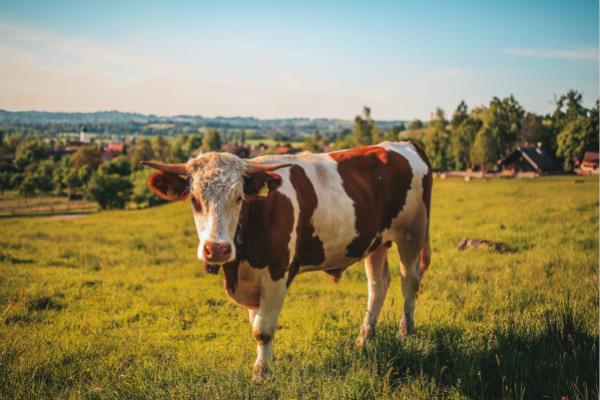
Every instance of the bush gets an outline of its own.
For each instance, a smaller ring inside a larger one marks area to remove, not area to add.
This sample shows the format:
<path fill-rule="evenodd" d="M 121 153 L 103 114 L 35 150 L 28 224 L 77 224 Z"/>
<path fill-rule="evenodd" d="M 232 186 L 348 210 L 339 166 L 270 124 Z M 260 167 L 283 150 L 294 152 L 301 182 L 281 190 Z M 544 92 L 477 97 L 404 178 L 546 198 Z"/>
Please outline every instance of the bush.
<path fill-rule="evenodd" d="M 137 171 L 131 176 L 131 180 L 133 187 L 133 194 L 131 200 L 141 207 L 151 207 L 165 202 L 151 191 L 147 184 L 147 178 L 156 171 L 149 169 L 145 169 L 143 170 Z"/>

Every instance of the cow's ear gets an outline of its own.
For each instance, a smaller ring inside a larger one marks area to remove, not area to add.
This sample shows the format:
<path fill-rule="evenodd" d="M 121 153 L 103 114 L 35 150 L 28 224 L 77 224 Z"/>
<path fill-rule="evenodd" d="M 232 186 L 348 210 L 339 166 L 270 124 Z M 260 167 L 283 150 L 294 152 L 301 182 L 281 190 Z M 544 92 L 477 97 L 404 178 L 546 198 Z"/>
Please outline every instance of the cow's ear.
<path fill-rule="evenodd" d="M 280 175 L 272 172 L 257 172 L 259 173 L 254 173 L 244 176 L 244 194 L 251 198 L 263 198 L 268 196 L 271 192 L 275 190 L 281 185 L 282 179 Z"/>
<path fill-rule="evenodd" d="M 153 192 L 164 200 L 171 201 L 183 200 L 187 198 L 189 194 L 189 181 L 174 173 L 168 172 L 155 172 L 149 176 L 147 183 L 149 187 Z"/>

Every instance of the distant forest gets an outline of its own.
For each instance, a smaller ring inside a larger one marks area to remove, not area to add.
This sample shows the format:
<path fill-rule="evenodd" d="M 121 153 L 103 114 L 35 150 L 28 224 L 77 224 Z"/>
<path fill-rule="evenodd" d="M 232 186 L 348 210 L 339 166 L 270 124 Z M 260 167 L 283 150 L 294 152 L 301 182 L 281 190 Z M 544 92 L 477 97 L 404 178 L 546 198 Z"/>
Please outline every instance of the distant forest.
<path fill-rule="evenodd" d="M 210 128 L 217 129 L 226 142 L 244 130 L 247 138 L 268 138 L 283 141 L 301 141 L 306 136 L 316 131 L 329 138 L 334 138 L 341 133 L 353 128 L 353 120 L 319 118 L 315 119 L 305 118 L 259 119 L 251 117 L 207 117 L 186 115 L 168 116 L 148 115 L 115 111 L 103 111 L 88 113 L 77 113 L 30 111 L 13 112 L 0 109 L 0 133 L 9 134 L 36 134 L 48 137 L 55 137 L 65 133 L 77 133 L 83 125 L 90 134 L 97 136 L 121 136 L 140 135 L 144 136 L 161 135 L 195 134 Z M 383 129 L 388 129 L 394 126 L 403 125 L 407 121 L 395 120 L 378 120 L 377 124 Z"/>

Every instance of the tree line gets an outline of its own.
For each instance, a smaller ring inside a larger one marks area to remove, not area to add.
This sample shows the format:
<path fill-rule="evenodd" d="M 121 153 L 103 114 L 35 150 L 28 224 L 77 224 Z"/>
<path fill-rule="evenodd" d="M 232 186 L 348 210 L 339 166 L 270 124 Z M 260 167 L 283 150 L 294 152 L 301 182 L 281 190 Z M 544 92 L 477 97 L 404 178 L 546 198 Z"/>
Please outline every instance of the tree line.
<path fill-rule="evenodd" d="M 566 169 L 572 168 L 576 160 L 580 159 L 586 150 L 598 150 L 599 101 L 590 109 L 584 107 L 581 94 L 572 90 L 556 99 L 554 110 L 545 116 L 526 112 L 513 96 L 500 99 L 495 97 L 486 105 L 470 109 L 462 100 L 448 119 L 442 109 L 438 107 L 428 124 L 416 119 L 406 126 L 401 123 L 383 129 L 371 116 L 371 110 L 367 107 L 354 120 L 353 128 L 344 130 L 332 137 L 322 135 L 317 131 L 306 137 L 302 146 L 304 150 L 320 152 L 327 148 L 340 149 L 379 143 L 384 140 L 410 139 L 421 145 L 429 156 L 434 170 L 441 171 L 474 168 L 488 169 L 496 165 L 499 159 L 509 154 L 519 145 L 541 143 L 548 153 L 563 162 Z M 99 143 L 80 146 L 71 153 L 60 139 L 51 141 L 37 134 L 0 134 L 0 191 L 16 190 L 24 197 L 40 195 L 64 195 L 70 198 L 83 197 L 94 200 L 104 209 L 124 208 L 130 201 L 140 206 L 152 206 L 161 201 L 145 185 L 151 170 L 141 168 L 140 161 L 153 159 L 168 162 L 185 162 L 199 151 L 220 151 L 223 144 L 222 135 L 213 127 L 202 133 L 182 134 L 169 137 L 162 135 L 137 137 L 136 142 L 129 147 L 126 154 L 118 155 L 107 154 Z M 242 145 L 247 138 L 244 130 L 229 138 Z"/>
<path fill-rule="evenodd" d="M 0 136 L 0 154 L 2 161 L 0 165 L 0 193 L 9 190 L 17 190 L 21 196 L 55 195 L 73 198 L 84 197 L 97 202 L 102 209 L 125 208 L 130 201 L 140 206 L 152 206 L 162 201 L 152 194 L 146 184 L 147 179 L 152 171 L 139 165 L 142 160 L 160 160 L 168 162 L 185 162 L 197 151 L 213 151 L 221 149 L 221 140 L 218 132 L 214 129 L 209 129 L 202 135 L 179 135 L 168 140 L 163 136 L 145 137 L 139 138 L 126 154 L 113 156 L 103 152 L 101 144 L 80 145 L 74 153 L 65 151 L 65 144 L 60 141 L 51 142 L 38 135 L 23 136 L 18 133 Z"/>
<path fill-rule="evenodd" d="M 371 117 L 369 108 L 365 106 L 363 115 L 355 117 L 354 130 L 342 133 L 334 145 L 338 149 L 378 143 L 383 140 L 411 139 L 423 147 L 431 161 L 433 169 L 437 171 L 462 170 L 469 168 L 489 169 L 494 167 L 499 160 L 512 152 L 517 146 L 541 144 L 547 153 L 562 162 L 566 170 L 572 169 L 576 160 L 580 160 L 586 150 L 598 151 L 599 101 L 590 110 L 583 105 L 582 95 L 576 91 L 571 90 L 554 100 L 554 111 L 546 115 L 538 115 L 532 112 L 526 112 L 513 95 L 503 98 L 493 97 L 487 106 L 476 107 L 470 110 L 465 102 L 461 101 L 449 119 L 441 108 L 437 109 L 427 124 L 419 120 L 412 121 L 407 127 L 399 125 L 382 132 Z"/>

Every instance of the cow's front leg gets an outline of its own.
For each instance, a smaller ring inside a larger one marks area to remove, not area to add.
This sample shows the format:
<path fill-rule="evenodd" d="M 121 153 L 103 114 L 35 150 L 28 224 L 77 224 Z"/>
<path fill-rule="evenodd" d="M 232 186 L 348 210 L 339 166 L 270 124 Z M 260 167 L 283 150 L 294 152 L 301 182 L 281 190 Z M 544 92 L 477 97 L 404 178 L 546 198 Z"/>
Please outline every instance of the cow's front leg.
<path fill-rule="evenodd" d="M 253 367 L 253 371 L 252 382 L 261 384 L 273 358 L 273 341 L 278 319 L 284 300 L 287 289 L 286 278 L 273 281 L 267 271 L 264 275 L 261 280 L 261 289 L 259 307 L 255 310 L 250 310 L 249 315 L 252 326 L 252 332 L 257 344 L 257 357 Z"/>

